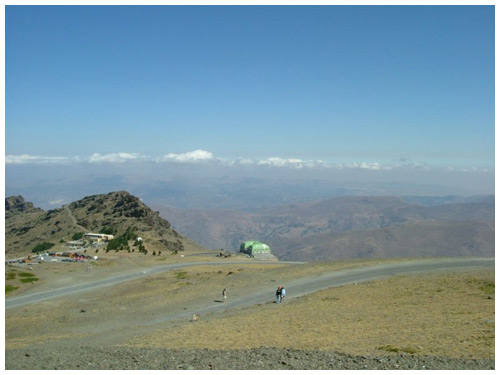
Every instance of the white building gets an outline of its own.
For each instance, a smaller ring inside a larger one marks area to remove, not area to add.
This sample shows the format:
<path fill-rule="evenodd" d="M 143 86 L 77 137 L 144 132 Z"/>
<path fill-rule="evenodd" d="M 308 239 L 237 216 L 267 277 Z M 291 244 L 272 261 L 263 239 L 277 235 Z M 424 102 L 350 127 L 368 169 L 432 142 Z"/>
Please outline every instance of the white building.
<path fill-rule="evenodd" d="M 84 238 L 95 240 L 98 242 L 103 241 L 109 241 L 115 238 L 113 237 L 115 236 L 108 234 L 90 233 L 85 233 L 84 236 Z"/>

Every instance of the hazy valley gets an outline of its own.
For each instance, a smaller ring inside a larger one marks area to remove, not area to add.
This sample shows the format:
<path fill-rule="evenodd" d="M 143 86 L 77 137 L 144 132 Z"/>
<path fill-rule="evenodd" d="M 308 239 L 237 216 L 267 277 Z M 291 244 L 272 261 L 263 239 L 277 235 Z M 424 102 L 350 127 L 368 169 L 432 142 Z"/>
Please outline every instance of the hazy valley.
<path fill-rule="evenodd" d="M 263 208 L 254 212 L 231 210 L 183 210 L 157 205 L 156 209 L 171 222 L 174 228 L 207 248 L 237 251 L 240 242 L 247 239 L 257 239 L 268 243 L 279 258 L 285 260 L 327 260 L 347 258 L 422 256 L 494 256 L 494 196 L 470 197 L 374 197 L 350 196 Z"/>

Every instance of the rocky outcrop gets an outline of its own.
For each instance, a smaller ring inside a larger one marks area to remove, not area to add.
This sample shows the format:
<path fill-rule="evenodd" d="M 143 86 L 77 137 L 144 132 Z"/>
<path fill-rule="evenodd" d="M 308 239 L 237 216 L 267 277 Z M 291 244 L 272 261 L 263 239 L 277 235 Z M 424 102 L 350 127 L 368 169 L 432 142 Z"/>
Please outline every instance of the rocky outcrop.
<path fill-rule="evenodd" d="M 16 214 L 14 213 L 27 212 L 42 211 L 41 209 L 34 207 L 33 203 L 25 201 L 24 197 L 20 195 L 16 196 L 11 196 L 5 199 L 5 206 L 6 216 Z"/>

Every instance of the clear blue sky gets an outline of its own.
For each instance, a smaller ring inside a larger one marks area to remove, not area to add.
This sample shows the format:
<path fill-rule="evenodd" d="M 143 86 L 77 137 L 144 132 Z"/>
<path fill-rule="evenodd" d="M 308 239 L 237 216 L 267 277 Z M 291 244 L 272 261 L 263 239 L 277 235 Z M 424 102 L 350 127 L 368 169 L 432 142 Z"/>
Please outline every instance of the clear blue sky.
<path fill-rule="evenodd" d="M 393 163 L 398 160 L 455 167 L 494 167 L 494 6 L 488 6 L 352 6 L 259 6 L 255 7 L 235 6 L 150 7 L 130 6 L 6 6 L 6 155 L 60 158 L 86 158 L 95 153 L 102 155 L 124 153 L 150 158 L 202 150 L 227 160 L 281 158 L 347 163 Z"/>

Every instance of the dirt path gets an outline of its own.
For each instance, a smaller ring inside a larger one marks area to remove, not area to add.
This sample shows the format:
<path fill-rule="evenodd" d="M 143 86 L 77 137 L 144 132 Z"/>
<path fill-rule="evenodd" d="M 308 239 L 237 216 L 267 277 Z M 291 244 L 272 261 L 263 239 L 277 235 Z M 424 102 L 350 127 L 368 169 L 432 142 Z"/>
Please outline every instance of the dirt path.
<path fill-rule="evenodd" d="M 82 230 L 82 231 L 87 232 L 88 230 L 82 226 L 78 224 L 77 220 L 76 219 L 70 209 L 68 205 L 64 206 L 64 207 L 68 215 L 72 221 L 74 225 Z"/>

